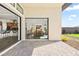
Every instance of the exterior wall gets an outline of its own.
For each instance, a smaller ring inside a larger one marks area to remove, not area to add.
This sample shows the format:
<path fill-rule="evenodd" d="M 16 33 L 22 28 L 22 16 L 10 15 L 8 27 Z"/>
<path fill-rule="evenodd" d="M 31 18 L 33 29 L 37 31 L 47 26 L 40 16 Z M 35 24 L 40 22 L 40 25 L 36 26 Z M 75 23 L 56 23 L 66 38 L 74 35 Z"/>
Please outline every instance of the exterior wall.
<path fill-rule="evenodd" d="M 47 18 L 48 16 L 49 20 L 49 40 L 60 40 L 61 38 L 60 39 L 61 31 L 61 8 L 62 4 L 58 4 L 54 3 L 56 4 L 22 4 L 24 9 L 24 15 L 27 17 L 32 17 L 39 18 L 44 17 L 45 18 L 46 17 Z"/>

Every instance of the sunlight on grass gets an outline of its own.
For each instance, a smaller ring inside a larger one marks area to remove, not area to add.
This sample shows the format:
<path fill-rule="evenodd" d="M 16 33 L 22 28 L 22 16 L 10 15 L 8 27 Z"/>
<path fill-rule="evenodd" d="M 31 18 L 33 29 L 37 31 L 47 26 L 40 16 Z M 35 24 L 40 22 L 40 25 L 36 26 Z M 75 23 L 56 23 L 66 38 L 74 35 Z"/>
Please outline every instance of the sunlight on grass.
<path fill-rule="evenodd" d="M 67 41 L 71 39 L 71 38 L 68 37 L 64 35 L 61 36 L 62 41 Z"/>
<path fill-rule="evenodd" d="M 75 37 L 79 38 L 79 34 L 66 34 L 69 36 Z"/>

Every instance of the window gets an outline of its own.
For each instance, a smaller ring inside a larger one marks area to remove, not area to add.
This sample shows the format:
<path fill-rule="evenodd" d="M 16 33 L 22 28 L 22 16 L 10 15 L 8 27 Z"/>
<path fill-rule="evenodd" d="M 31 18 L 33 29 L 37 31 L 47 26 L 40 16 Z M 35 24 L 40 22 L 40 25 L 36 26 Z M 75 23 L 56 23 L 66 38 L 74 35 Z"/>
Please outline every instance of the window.
<path fill-rule="evenodd" d="M 48 39 L 48 18 L 26 18 L 26 39 Z"/>
<path fill-rule="evenodd" d="M 15 3 L 9 3 L 14 7 L 15 7 Z"/>
<path fill-rule="evenodd" d="M 17 42 L 21 39 L 20 36 L 20 32 L 21 34 L 20 30 L 21 32 L 20 27 L 20 20 L 21 20 L 19 16 L 4 6 L 0 4 L 0 52 L 1 52 L 5 49 L 12 45 L 13 44 Z"/>
<path fill-rule="evenodd" d="M 17 2 L 16 6 L 17 10 L 21 13 L 23 14 L 23 9 Z"/>

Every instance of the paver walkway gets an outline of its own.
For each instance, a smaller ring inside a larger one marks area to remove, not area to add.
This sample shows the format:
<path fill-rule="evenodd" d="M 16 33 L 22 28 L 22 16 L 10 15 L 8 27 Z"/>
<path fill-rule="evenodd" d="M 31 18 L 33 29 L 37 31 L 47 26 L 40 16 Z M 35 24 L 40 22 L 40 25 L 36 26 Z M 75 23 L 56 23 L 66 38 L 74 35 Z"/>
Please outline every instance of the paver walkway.
<path fill-rule="evenodd" d="M 66 36 L 70 38 L 70 40 L 64 42 L 67 44 L 79 50 L 79 38 L 74 37 L 70 36 Z"/>
<path fill-rule="evenodd" d="M 23 41 L 13 48 L 4 54 L 2 55 L 5 56 L 79 56 L 79 51 L 72 47 L 68 45 L 61 41 L 25 41 L 27 40 Z"/>

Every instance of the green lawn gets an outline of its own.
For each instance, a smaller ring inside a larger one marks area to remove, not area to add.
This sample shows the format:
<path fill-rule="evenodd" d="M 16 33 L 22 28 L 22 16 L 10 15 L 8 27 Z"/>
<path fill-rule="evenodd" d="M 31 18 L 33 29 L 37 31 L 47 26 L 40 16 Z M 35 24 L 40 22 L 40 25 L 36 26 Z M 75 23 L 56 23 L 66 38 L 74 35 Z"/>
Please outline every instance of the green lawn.
<path fill-rule="evenodd" d="M 66 35 L 79 38 L 79 34 L 64 34 Z"/>

